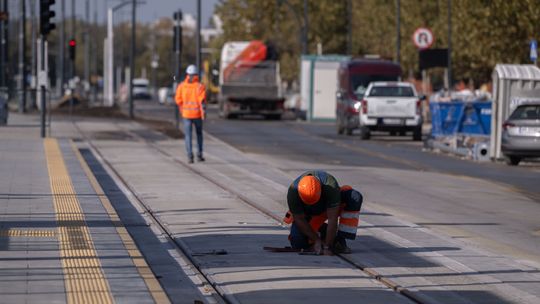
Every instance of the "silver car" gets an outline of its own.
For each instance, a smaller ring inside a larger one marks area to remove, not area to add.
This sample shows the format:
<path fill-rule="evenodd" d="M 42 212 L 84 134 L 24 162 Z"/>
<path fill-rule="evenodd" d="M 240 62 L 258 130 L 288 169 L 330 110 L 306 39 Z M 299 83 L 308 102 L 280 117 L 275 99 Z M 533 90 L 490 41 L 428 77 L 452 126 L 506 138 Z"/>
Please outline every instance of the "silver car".
<path fill-rule="evenodd" d="M 502 143 L 502 153 L 506 156 L 507 165 L 518 165 L 523 158 L 532 157 L 540 157 L 540 103 L 536 104 L 524 104 L 517 107 L 503 124 Z"/>

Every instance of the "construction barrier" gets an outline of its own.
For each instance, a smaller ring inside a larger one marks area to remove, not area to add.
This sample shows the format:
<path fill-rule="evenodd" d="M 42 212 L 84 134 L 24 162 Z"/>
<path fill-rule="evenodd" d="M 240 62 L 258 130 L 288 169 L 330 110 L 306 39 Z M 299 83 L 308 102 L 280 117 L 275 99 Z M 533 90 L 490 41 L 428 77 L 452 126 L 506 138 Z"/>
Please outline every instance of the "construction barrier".
<path fill-rule="evenodd" d="M 431 134 L 433 137 L 448 136 L 459 134 L 475 136 L 476 135 L 489 135 L 491 132 L 491 102 L 471 102 L 454 101 L 450 102 L 438 102 L 430 103 L 430 108 L 432 119 L 432 129 Z"/>

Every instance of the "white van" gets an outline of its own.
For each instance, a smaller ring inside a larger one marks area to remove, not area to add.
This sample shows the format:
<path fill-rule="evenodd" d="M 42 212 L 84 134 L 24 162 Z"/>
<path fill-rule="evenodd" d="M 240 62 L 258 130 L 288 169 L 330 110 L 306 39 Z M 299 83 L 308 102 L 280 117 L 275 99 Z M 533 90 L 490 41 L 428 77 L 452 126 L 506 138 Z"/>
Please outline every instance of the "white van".
<path fill-rule="evenodd" d="M 133 95 L 134 99 L 150 99 L 152 98 L 149 87 L 149 83 L 148 79 L 142 78 L 137 78 L 133 79 Z"/>

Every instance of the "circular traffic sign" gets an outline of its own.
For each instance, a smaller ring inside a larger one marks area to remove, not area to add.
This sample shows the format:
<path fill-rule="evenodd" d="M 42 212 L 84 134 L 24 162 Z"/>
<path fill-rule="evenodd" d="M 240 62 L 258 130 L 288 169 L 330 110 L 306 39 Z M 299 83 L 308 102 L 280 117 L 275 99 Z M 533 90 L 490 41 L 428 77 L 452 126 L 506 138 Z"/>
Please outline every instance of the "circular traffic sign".
<path fill-rule="evenodd" d="M 431 30 L 430 29 L 421 27 L 421 28 L 416 29 L 412 37 L 413 41 L 417 48 L 421 50 L 430 48 L 434 42 L 434 36 Z"/>

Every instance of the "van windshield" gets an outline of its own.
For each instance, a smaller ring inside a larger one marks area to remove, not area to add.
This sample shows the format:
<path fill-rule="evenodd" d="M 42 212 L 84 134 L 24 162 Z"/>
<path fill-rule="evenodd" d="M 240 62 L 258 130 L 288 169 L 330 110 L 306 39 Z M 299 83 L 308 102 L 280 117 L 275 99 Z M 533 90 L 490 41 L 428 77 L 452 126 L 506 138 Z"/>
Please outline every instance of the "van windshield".
<path fill-rule="evenodd" d="M 414 97 L 414 93 L 411 87 L 397 86 L 373 86 L 369 92 L 369 96 L 376 97 Z"/>
<path fill-rule="evenodd" d="M 359 98 L 363 97 L 370 82 L 379 81 L 397 81 L 399 77 L 392 75 L 380 75 L 358 74 L 352 74 L 350 77 L 351 84 L 351 88 L 354 94 Z"/>

